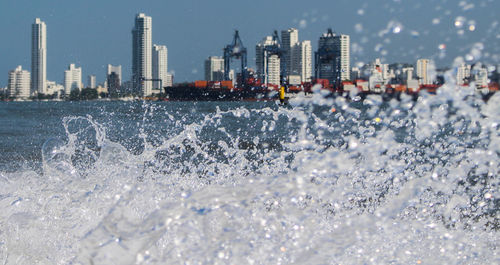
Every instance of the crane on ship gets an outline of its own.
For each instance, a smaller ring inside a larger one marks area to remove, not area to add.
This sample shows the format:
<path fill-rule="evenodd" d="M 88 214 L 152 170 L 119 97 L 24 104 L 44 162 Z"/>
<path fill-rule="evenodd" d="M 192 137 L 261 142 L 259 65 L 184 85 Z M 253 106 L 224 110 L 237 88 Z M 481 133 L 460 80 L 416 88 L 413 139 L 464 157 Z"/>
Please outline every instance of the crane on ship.
<path fill-rule="evenodd" d="M 241 76 L 242 84 L 246 84 L 247 76 L 248 78 L 247 61 L 247 50 L 244 46 L 239 36 L 239 31 L 235 30 L 234 38 L 231 44 L 227 45 L 224 49 L 224 80 L 230 80 L 229 75 L 230 67 L 230 63 L 233 57 L 241 60 Z"/>

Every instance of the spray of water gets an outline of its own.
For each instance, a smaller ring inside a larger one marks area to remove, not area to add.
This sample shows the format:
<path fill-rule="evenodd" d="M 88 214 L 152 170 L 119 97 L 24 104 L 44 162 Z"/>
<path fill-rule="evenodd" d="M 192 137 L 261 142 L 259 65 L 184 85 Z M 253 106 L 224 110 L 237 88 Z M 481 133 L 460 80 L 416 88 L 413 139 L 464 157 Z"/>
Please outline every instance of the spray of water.
<path fill-rule="evenodd" d="M 415 102 L 410 97 L 384 102 L 380 96 L 371 96 L 362 102 L 349 102 L 342 98 L 327 98 L 319 91 L 311 98 L 299 97 L 291 101 L 291 106 L 255 109 L 239 108 L 205 114 L 195 122 L 173 116 L 145 104 L 143 122 L 139 127 L 145 126 L 150 115 L 162 115 L 175 125 L 168 135 L 163 137 L 139 130 L 139 146 L 133 150 L 111 139 L 106 124 L 100 124 L 91 117 L 66 117 L 63 121 L 67 139 L 49 139 L 42 148 L 43 172 L 26 171 L 0 174 L 0 260 L 4 264 L 265 264 L 445 264 L 494 264 L 499 262 L 499 242 L 500 94 L 496 94 L 486 103 L 470 90 L 446 84 L 435 96 L 423 95 Z"/>

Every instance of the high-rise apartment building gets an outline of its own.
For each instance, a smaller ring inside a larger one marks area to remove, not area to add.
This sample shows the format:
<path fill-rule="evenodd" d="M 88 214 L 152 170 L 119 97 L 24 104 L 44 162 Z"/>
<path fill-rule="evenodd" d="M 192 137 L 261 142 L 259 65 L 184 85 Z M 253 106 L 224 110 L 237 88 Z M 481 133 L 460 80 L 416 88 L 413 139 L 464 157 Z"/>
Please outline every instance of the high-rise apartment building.
<path fill-rule="evenodd" d="M 107 76 L 112 75 L 110 74 L 115 73 L 117 76 L 119 81 L 119 85 L 121 85 L 122 79 L 122 69 L 121 65 L 115 66 L 108 64 L 107 67 Z"/>
<path fill-rule="evenodd" d="M 90 88 L 95 89 L 96 87 L 96 76 L 94 75 L 89 75 L 88 77 L 88 81 L 87 85 L 89 89 Z"/>
<path fill-rule="evenodd" d="M 418 61 L 417 59 L 416 74 L 420 85 L 426 85 L 433 84 L 435 77 L 434 79 L 435 74 L 432 73 L 435 72 L 435 71 L 433 62 L 428 59 L 419 59 Z"/>
<path fill-rule="evenodd" d="M 257 73 L 258 77 L 262 79 L 263 83 L 271 84 L 276 85 L 280 85 L 280 59 L 278 55 L 273 54 L 269 55 L 265 50 L 265 46 L 277 45 L 276 41 L 274 40 L 272 36 L 266 36 L 261 42 L 256 45 L 256 59 Z"/>
<path fill-rule="evenodd" d="M 146 16 L 143 12 L 136 16 L 134 29 L 132 30 L 133 48 L 132 80 L 135 88 L 139 90 L 143 96 L 148 96 L 152 94 L 152 82 L 147 80 L 152 78 L 152 19 L 150 16 Z"/>
<path fill-rule="evenodd" d="M 292 70 L 293 68 L 292 74 L 300 76 L 302 82 L 310 82 L 312 75 L 312 50 L 311 41 L 308 40 L 297 43 L 293 48 L 292 51 Z"/>
<path fill-rule="evenodd" d="M 29 98 L 31 93 L 30 92 L 30 72 L 22 69 L 22 66 L 18 66 L 15 70 L 9 71 L 8 86 L 8 93 L 10 97 L 25 99 Z"/>
<path fill-rule="evenodd" d="M 210 81 L 219 81 L 224 80 L 224 59 L 221 57 L 213 56 L 209 56 L 205 61 L 205 80 Z"/>
<path fill-rule="evenodd" d="M 469 84 L 471 77 L 471 65 L 465 64 L 467 63 L 462 63 L 457 69 L 457 73 L 456 77 L 457 85 L 462 85 Z"/>
<path fill-rule="evenodd" d="M 158 79 L 162 80 L 160 85 L 160 82 L 156 81 L 153 82 L 153 88 L 157 90 L 162 88 L 161 86 L 166 86 L 168 77 L 167 78 L 168 72 L 168 51 L 166 46 L 162 45 L 154 45 L 153 48 L 153 60 L 152 58 L 153 79 Z"/>
<path fill-rule="evenodd" d="M 46 94 L 46 54 L 47 50 L 46 37 L 46 25 L 40 18 L 36 18 L 34 24 L 32 24 L 32 39 L 31 62 L 31 70 L 32 72 L 31 89 L 33 93 Z"/>
<path fill-rule="evenodd" d="M 350 80 L 350 39 L 349 35 L 336 35 L 330 28 L 327 33 L 320 37 L 319 42 L 318 50 L 315 54 L 315 74 L 316 78 L 327 79 L 334 84 L 339 84 L 341 81 Z"/>
<path fill-rule="evenodd" d="M 289 28 L 291 29 L 281 31 L 281 47 L 285 52 L 281 61 L 282 62 L 281 67 L 286 67 L 286 75 L 300 75 L 298 66 L 293 62 L 298 60 L 297 56 L 299 55 L 296 50 L 294 50 L 299 43 L 298 30 L 294 28 Z"/>
<path fill-rule="evenodd" d="M 78 89 L 80 92 L 82 88 L 82 71 L 81 67 L 75 67 L 75 64 L 70 64 L 68 68 L 68 70 L 65 70 L 64 75 L 64 81 L 65 93 L 66 95 L 70 95 L 71 91 Z"/>
<path fill-rule="evenodd" d="M 475 73 L 474 78 L 476 85 L 479 88 L 488 88 L 489 81 L 488 76 L 488 69 L 483 67 L 478 68 L 480 69 L 475 69 Z"/>
<path fill-rule="evenodd" d="M 107 69 L 106 81 L 106 85 L 108 90 L 108 93 L 113 97 L 117 96 L 119 93 L 121 89 L 122 72 L 121 65 L 115 66 L 108 64 Z"/>

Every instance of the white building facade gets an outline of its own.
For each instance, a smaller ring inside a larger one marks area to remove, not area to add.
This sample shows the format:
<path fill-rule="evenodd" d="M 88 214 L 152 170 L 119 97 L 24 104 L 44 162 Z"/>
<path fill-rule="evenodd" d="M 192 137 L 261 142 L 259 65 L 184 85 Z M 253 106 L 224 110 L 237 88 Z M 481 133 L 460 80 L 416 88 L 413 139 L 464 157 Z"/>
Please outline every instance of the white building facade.
<path fill-rule="evenodd" d="M 205 80 L 210 81 L 220 81 L 224 79 L 224 59 L 221 57 L 213 56 L 209 56 L 205 61 Z"/>
<path fill-rule="evenodd" d="M 276 45 L 275 40 L 274 42 L 272 36 L 266 36 L 261 42 L 256 45 L 256 58 L 257 74 L 262 80 L 264 84 L 280 85 L 280 58 L 276 55 L 268 55 L 265 50 L 265 46 Z"/>
<path fill-rule="evenodd" d="M 457 72 L 456 77 L 457 85 L 464 85 L 469 83 L 471 75 L 471 65 L 470 65 L 463 63 L 461 65 L 457 67 Z"/>
<path fill-rule="evenodd" d="M 152 40 L 152 18 L 143 13 L 141 13 L 136 16 L 134 29 L 132 30 L 133 42 L 133 53 L 132 78 L 135 88 L 139 90 L 143 96 L 147 96 L 151 95 L 153 86 L 151 81 L 144 81 L 144 79 L 152 79 Z"/>
<path fill-rule="evenodd" d="M 166 45 L 153 45 L 153 57 L 152 61 L 153 67 L 153 79 L 158 79 L 162 80 L 161 85 L 163 87 L 167 85 L 168 73 L 168 51 Z M 157 81 L 153 81 L 153 89 L 157 90 L 161 90 L 160 84 L 161 83 Z"/>
<path fill-rule="evenodd" d="M 420 85 L 429 85 L 434 83 L 435 79 L 435 68 L 434 64 L 431 60 L 427 59 L 420 59 L 418 60 L 417 61 L 416 74 Z"/>
<path fill-rule="evenodd" d="M 66 95 L 70 95 L 71 91 L 78 89 L 80 92 L 82 88 L 82 71 L 81 67 L 75 67 L 75 64 L 70 64 L 68 68 L 68 70 L 65 70 L 64 75 L 64 81 L 65 93 Z"/>
<path fill-rule="evenodd" d="M 46 54 L 47 50 L 46 37 L 46 25 L 40 18 L 36 18 L 34 24 L 32 24 L 32 39 L 31 62 L 32 79 L 31 82 L 31 89 L 33 93 L 39 93 L 46 94 Z"/>
<path fill-rule="evenodd" d="M 350 37 L 351 36 L 342 34 L 338 36 L 339 47 L 340 49 L 340 77 L 341 81 L 350 80 L 350 72 L 351 68 L 350 63 Z"/>
<path fill-rule="evenodd" d="M 8 88 L 8 93 L 9 97 L 21 99 L 27 99 L 31 96 L 30 89 L 30 72 L 22 69 L 22 66 L 19 66 L 14 70 L 9 71 Z"/>
<path fill-rule="evenodd" d="M 307 40 L 301 42 L 294 46 L 292 54 L 292 66 L 293 72 L 300 76 L 302 82 L 310 82 L 312 75 L 312 50 L 311 41 Z"/>

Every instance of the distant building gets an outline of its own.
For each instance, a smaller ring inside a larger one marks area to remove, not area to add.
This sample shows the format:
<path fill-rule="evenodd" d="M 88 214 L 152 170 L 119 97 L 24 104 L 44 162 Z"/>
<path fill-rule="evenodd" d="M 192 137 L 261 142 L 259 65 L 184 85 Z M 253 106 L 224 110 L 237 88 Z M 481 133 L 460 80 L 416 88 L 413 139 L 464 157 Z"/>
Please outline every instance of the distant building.
<path fill-rule="evenodd" d="M 52 95 L 56 94 L 59 96 L 65 93 L 65 88 L 63 85 L 59 84 L 58 85 L 55 81 L 51 81 L 47 80 L 47 95 Z"/>
<path fill-rule="evenodd" d="M 115 72 L 113 72 L 107 76 L 107 90 L 110 94 L 110 95 L 114 97 L 119 95 L 121 91 L 120 80 L 119 75 Z"/>
<path fill-rule="evenodd" d="M 288 75 L 299 75 L 299 66 L 297 63 L 300 59 L 295 57 L 299 56 L 299 51 L 296 47 L 299 43 L 298 29 L 293 28 L 289 28 L 291 29 L 281 31 L 281 47 L 285 52 L 281 61 L 281 68 L 285 67 L 285 73 L 288 77 Z"/>
<path fill-rule="evenodd" d="M 316 78 L 327 79 L 334 84 L 339 84 L 341 81 L 350 80 L 350 39 L 349 35 L 335 35 L 330 28 L 328 32 L 322 35 L 319 40 L 318 50 L 315 54 L 315 74 Z"/>
<path fill-rule="evenodd" d="M 47 51 L 46 34 L 46 25 L 40 18 L 36 18 L 34 24 L 32 24 L 32 35 L 31 66 L 32 76 L 31 85 L 31 89 L 33 93 L 37 93 L 46 94 L 46 55 Z"/>
<path fill-rule="evenodd" d="M 262 79 L 263 83 L 271 84 L 276 85 L 280 85 L 280 60 L 279 56 L 274 54 L 269 56 L 265 50 L 266 45 L 267 46 L 275 45 L 278 44 L 274 41 L 272 36 L 266 36 L 261 42 L 256 45 L 256 55 L 257 73 L 258 77 Z"/>
<path fill-rule="evenodd" d="M 483 88 L 488 88 L 489 81 L 488 76 L 488 71 L 486 68 L 480 67 L 475 72 L 474 78 L 476 86 L 480 89 Z"/>
<path fill-rule="evenodd" d="M 133 54 L 132 77 L 133 84 L 135 89 L 138 89 L 142 96 L 148 96 L 152 94 L 152 82 L 148 81 L 144 82 L 144 79 L 152 79 L 152 19 L 150 16 L 146 16 L 143 12 L 136 16 L 134 29 L 132 31 Z"/>
<path fill-rule="evenodd" d="M 292 74 L 301 76 L 301 82 L 310 82 L 312 77 L 312 50 L 311 41 L 307 40 L 297 43 L 292 50 Z"/>
<path fill-rule="evenodd" d="M 224 80 L 224 59 L 221 57 L 213 56 L 209 56 L 205 61 L 204 68 L 205 66 L 205 80 L 210 81 L 219 81 Z"/>
<path fill-rule="evenodd" d="M 173 86 L 173 82 L 174 78 L 173 74 L 169 73 L 167 73 L 166 80 L 164 86 L 165 87 L 169 87 Z"/>
<path fill-rule="evenodd" d="M 158 79 L 162 80 L 161 86 L 166 86 L 168 77 L 167 78 L 168 72 L 168 51 L 166 46 L 162 45 L 153 45 L 153 57 L 152 61 L 153 67 L 153 79 Z M 153 89 L 158 90 L 163 88 L 160 86 L 160 82 L 154 81 L 153 84 Z"/>
<path fill-rule="evenodd" d="M 96 76 L 94 75 L 89 75 L 88 78 L 88 82 L 87 86 L 90 88 L 95 89 L 96 87 Z"/>
<path fill-rule="evenodd" d="M 433 63 L 433 62 L 428 59 L 420 59 L 418 60 L 417 61 L 417 66 L 416 73 L 419 84 L 424 85 L 426 85 L 433 84 L 435 80 L 435 67 Z"/>
<path fill-rule="evenodd" d="M 115 73 L 117 74 L 119 81 L 119 85 L 121 85 L 122 79 L 122 69 L 121 65 L 115 66 L 108 64 L 107 67 L 107 75 L 109 75 L 114 72 Z"/>
<path fill-rule="evenodd" d="M 407 82 L 408 82 L 415 79 L 413 77 L 414 69 L 413 67 L 404 67 L 406 68 L 402 68 L 403 80 Z"/>
<path fill-rule="evenodd" d="M 351 70 L 351 79 L 353 80 L 357 80 L 361 78 L 361 72 L 359 68 L 357 67 L 352 67 Z"/>
<path fill-rule="evenodd" d="M 75 64 L 70 64 L 68 68 L 68 70 L 65 70 L 64 75 L 64 81 L 65 93 L 66 95 L 70 95 L 71 91 L 78 89 L 80 92 L 82 88 L 82 71 L 81 67 L 75 67 Z"/>
<path fill-rule="evenodd" d="M 9 71 L 8 86 L 8 93 L 9 97 L 24 99 L 28 99 L 31 95 L 30 90 L 30 72 L 22 69 L 22 66 L 19 66 L 14 70 Z"/>
<path fill-rule="evenodd" d="M 470 65 L 463 63 L 461 65 L 457 67 L 457 72 L 456 77 L 457 85 L 462 85 L 469 84 L 471 76 L 471 65 Z"/>
<path fill-rule="evenodd" d="M 106 83 L 104 87 L 108 88 L 107 89 L 107 91 L 112 97 L 116 96 L 121 92 L 122 72 L 121 65 L 115 66 L 108 64 L 107 68 Z"/>

